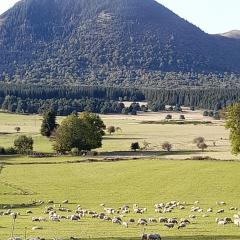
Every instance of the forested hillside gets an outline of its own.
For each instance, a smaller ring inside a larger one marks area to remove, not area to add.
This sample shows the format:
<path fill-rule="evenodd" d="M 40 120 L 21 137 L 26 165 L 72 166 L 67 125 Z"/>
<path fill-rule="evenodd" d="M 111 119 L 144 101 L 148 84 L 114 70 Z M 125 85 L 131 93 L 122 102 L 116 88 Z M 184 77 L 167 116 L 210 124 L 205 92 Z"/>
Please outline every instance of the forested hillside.
<path fill-rule="evenodd" d="M 72 85 L 77 84 L 119 86 L 130 86 L 163 87 L 175 88 L 177 86 L 217 86 L 230 87 L 234 84 L 240 84 L 240 41 L 218 35 L 213 36 L 205 33 L 198 28 L 181 18 L 154 0 L 22 0 L 9 10 L 0 16 L 0 77 L 1 81 L 14 83 L 51 84 L 63 84 Z"/>

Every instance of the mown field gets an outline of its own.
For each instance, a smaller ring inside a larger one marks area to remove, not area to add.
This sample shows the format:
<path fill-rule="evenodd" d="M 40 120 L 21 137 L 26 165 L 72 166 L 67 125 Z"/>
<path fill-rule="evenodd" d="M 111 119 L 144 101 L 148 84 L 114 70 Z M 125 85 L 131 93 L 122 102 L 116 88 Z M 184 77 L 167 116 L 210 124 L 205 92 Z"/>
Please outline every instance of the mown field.
<path fill-rule="evenodd" d="M 60 223 L 49 221 L 40 223 L 31 221 L 32 217 L 49 217 L 43 213 L 48 200 L 54 200 L 56 209 L 61 205 L 73 211 L 68 213 L 56 211 L 65 216 L 73 214 L 77 206 L 99 212 L 104 211 L 100 204 L 104 203 L 107 207 L 118 208 L 126 204 L 132 207 L 136 202 L 140 207 L 147 208 L 147 212 L 142 215 L 132 213 L 122 216 L 123 220 L 155 217 L 153 218 L 166 217 L 188 218 L 194 202 L 199 200 L 199 206 L 203 209 L 203 213 L 194 213 L 197 217 L 187 228 L 179 230 L 175 227 L 174 229 L 168 229 L 159 223 L 149 224 L 144 231 L 148 233 L 160 233 L 164 239 L 173 240 L 181 239 L 185 240 L 196 239 L 204 240 L 221 239 L 240 239 L 240 229 L 232 224 L 222 226 L 216 225 L 215 217 L 231 217 L 238 211 L 229 211 L 230 207 L 240 207 L 239 197 L 240 193 L 240 164 L 237 157 L 231 156 L 228 134 L 222 121 L 214 121 L 208 118 L 203 118 L 201 111 L 193 112 L 184 111 L 187 121 L 211 121 L 211 124 L 203 124 L 169 125 L 158 123 L 164 119 L 166 113 L 149 113 L 136 116 L 109 115 L 102 117 L 107 126 L 114 125 L 122 128 L 122 132 L 104 136 L 103 148 L 97 150 L 105 156 L 130 156 L 137 155 L 140 159 L 111 162 L 103 162 L 101 157 L 97 162 L 86 161 L 86 158 L 74 157 L 35 158 L 23 157 L 0 156 L 0 165 L 2 165 L 0 177 L 0 212 L 10 208 L 19 213 L 16 223 L 15 235 L 24 239 L 24 233 L 26 228 L 27 237 L 43 237 L 47 239 L 68 239 L 72 236 L 80 238 L 113 239 L 138 239 L 144 230 L 136 224 L 132 224 L 127 228 L 97 219 L 92 219 L 88 214 L 78 222 L 63 219 Z M 0 113 L 0 146 L 11 146 L 15 138 L 20 134 L 26 134 L 34 137 L 35 151 L 52 152 L 51 143 L 39 134 L 41 116 L 28 116 Z M 173 200 L 187 203 L 185 210 L 176 209 L 171 213 L 154 213 L 154 204 Z M 0 239 L 9 239 L 13 222 L 11 216 L 0 216 Z M 151 143 L 149 151 L 133 153 L 129 151 L 130 143 L 135 142 L 142 144 L 143 140 Z M 192 142 L 194 137 L 204 136 L 209 147 L 205 152 L 200 152 Z M 208 156 L 221 160 L 236 160 L 234 161 L 191 161 L 182 160 L 195 156 Z M 165 140 L 173 143 L 173 152 L 167 154 L 161 150 L 161 145 Z M 39 200 L 45 201 L 43 205 L 34 207 L 26 205 Z M 211 206 L 215 210 L 207 217 L 202 217 Z M 222 207 L 216 205 L 216 201 L 224 201 L 228 204 Z M 14 129 L 17 125 L 21 127 L 21 133 L 16 133 Z M 219 208 L 224 208 L 225 212 L 221 214 L 215 214 Z M 41 226 L 42 230 L 32 231 L 33 226 Z M 173 119 L 178 119 L 180 114 L 173 114 Z M 69 200 L 69 204 L 61 204 L 65 199 Z M 31 210 L 33 214 L 27 214 L 26 210 Z M 152 124 L 141 124 L 145 121 Z M 60 123 L 62 118 L 57 118 Z M 215 148 L 213 142 L 217 143 Z"/>
<path fill-rule="evenodd" d="M 239 159 L 230 153 L 229 134 L 222 121 L 214 121 L 209 117 L 204 118 L 201 111 L 191 112 L 186 110 L 183 114 L 185 115 L 187 121 L 195 121 L 199 122 L 204 121 L 209 121 L 213 123 L 209 124 L 188 124 L 184 125 L 170 124 L 159 124 L 168 113 L 147 113 L 136 116 L 112 115 L 104 115 L 102 118 L 107 126 L 113 125 L 122 129 L 122 132 L 115 133 L 111 136 L 107 134 L 104 138 L 102 149 L 98 149 L 99 152 L 109 152 L 124 151 L 127 156 L 132 142 L 138 142 L 141 146 L 144 141 L 146 141 L 151 144 L 149 150 L 152 151 L 154 156 L 159 155 L 164 158 L 181 159 L 191 158 L 193 156 L 209 156 L 216 159 Z M 53 152 L 51 142 L 40 135 L 39 131 L 41 123 L 41 117 L 37 115 L 30 115 L 32 116 L 0 113 L 0 145 L 5 147 L 13 145 L 14 139 L 20 134 L 24 134 L 31 135 L 35 141 L 34 150 L 42 152 Z M 201 136 L 205 138 L 209 148 L 203 154 L 193 143 L 193 138 Z M 173 146 L 173 152 L 167 155 L 162 152 L 161 145 L 164 141 L 169 141 Z M 14 128 L 17 126 L 21 127 L 21 132 L 17 134 Z M 172 113 L 174 119 L 178 119 L 180 114 L 181 113 Z M 61 122 L 62 118 L 61 116 L 57 121 Z M 151 124 L 142 124 L 144 123 L 151 121 Z M 145 152 L 137 154 L 144 156 Z M 212 146 L 215 141 L 216 146 Z"/>

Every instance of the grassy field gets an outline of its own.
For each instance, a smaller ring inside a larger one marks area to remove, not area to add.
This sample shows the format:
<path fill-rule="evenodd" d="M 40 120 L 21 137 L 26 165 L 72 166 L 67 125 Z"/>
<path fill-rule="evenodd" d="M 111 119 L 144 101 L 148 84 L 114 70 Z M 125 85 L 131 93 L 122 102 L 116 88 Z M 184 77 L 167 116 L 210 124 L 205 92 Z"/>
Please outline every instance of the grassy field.
<path fill-rule="evenodd" d="M 104 203 L 107 207 L 118 208 L 126 204 L 132 207 L 135 202 L 148 211 L 142 215 L 130 213 L 122 217 L 125 222 L 130 218 L 136 219 L 153 217 L 157 218 L 161 216 L 168 217 L 188 218 L 193 203 L 197 200 L 204 213 L 194 213 L 198 217 L 185 229 L 166 229 L 161 223 L 149 224 L 146 228 L 147 233 L 159 232 L 167 240 L 184 240 L 197 239 L 201 240 L 226 239 L 240 239 L 240 229 L 231 224 L 224 226 L 218 226 L 215 222 L 216 217 L 231 217 L 238 211 L 229 211 L 230 207 L 240 207 L 239 197 L 240 193 L 240 161 L 184 161 L 183 159 L 199 156 L 207 156 L 222 160 L 238 160 L 238 158 L 231 155 L 228 134 L 222 121 L 214 121 L 209 118 L 204 118 L 201 111 L 191 112 L 185 109 L 184 114 L 188 121 L 207 121 L 212 123 L 204 124 L 188 124 L 184 125 L 172 124 L 158 124 L 163 120 L 167 113 L 147 113 L 136 116 L 110 115 L 101 116 L 107 126 L 113 125 L 120 127 L 122 132 L 104 136 L 103 148 L 97 150 L 104 155 L 96 162 L 86 161 L 90 157 L 84 158 L 66 156 L 40 159 L 25 157 L 0 156 L 0 208 L 0 212 L 10 208 L 19 213 L 16 224 L 15 235 L 24 238 L 24 232 L 27 227 L 27 237 L 41 236 L 47 239 L 68 239 L 72 236 L 87 239 L 91 238 L 102 239 L 138 239 L 143 232 L 143 228 L 133 224 L 127 228 L 97 219 L 92 219 L 88 214 L 78 222 L 63 220 L 59 223 L 50 221 L 38 223 L 31 222 L 32 217 L 49 217 L 43 213 L 48 200 L 54 200 L 56 209 L 63 200 L 68 199 L 69 203 L 62 206 L 72 209 L 72 213 L 58 213 L 65 216 L 73 214 L 78 204 L 83 208 L 100 212 L 104 211 L 100 204 Z M 0 113 L 0 146 L 11 146 L 18 135 L 25 134 L 34 137 L 35 151 L 52 152 L 51 143 L 39 134 L 41 119 L 38 115 L 28 116 Z M 103 162 L 105 156 L 134 156 L 129 150 L 129 145 L 133 142 L 143 143 L 143 141 L 151 142 L 149 151 L 133 153 L 141 159 L 110 162 Z M 154 204 L 173 200 L 188 203 L 185 210 L 176 209 L 171 213 L 159 214 L 154 212 Z M 0 240 L 9 239 L 13 220 L 10 216 L 0 216 Z M 209 147 L 205 153 L 200 152 L 192 142 L 194 137 L 204 136 Z M 174 151 L 169 154 L 161 151 L 161 145 L 165 140 L 173 143 Z M 216 205 L 216 201 L 224 201 L 228 204 L 222 208 L 226 209 L 224 214 L 216 214 L 216 211 L 222 207 Z M 38 200 L 44 200 L 44 204 L 40 206 L 27 205 Z M 213 208 L 214 212 L 207 217 L 203 217 L 209 207 Z M 31 231 L 33 226 L 42 226 L 43 230 Z M 14 129 L 17 125 L 21 127 L 21 133 L 16 133 Z M 178 119 L 180 114 L 173 113 L 174 120 Z M 33 214 L 26 214 L 26 210 L 32 210 Z M 60 123 L 62 118 L 57 118 Z M 213 142 L 217 143 L 215 148 Z"/>
<path fill-rule="evenodd" d="M 134 239 L 138 239 L 143 227 L 139 227 L 134 224 L 127 228 L 97 219 L 91 219 L 88 215 L 77 222 L 72 222 L 68 220 L 63 220 L 59 223 L 54 222 L 36 223 L 31 222 L 31 217 L 48 216 L 43 213 L 45 206 L 30 208 L 23 208 L 17 206 L 23 203 L 27 204 L 34 200 L 53 200 L 57 203 L 61 203 L 64 199 L 69 199 L 69 204 L 63 205 L 74 211 L 79 203 L 84 208 L 101 212 L 104 210 L 99 204 L 104 203 L 108 207 L 117 208 L 127 204 L 131 207 L 135 203 L 148 209 L 146 213 L 141 215 L 131 213 L 122 218 L 127 221 L 131 216 L 135 219 L 142 218 L 166 216 L 167 217 L 188 218 L 192 204 L 198 199 L 200 206 L 204 209 L 204 213 L 196 213 L 197 219 L 185 229 L 181 230 L 174 229 L 168 230 L 161 223 L 149 224 L 146 228 L 146 232 L 160 232 L 164 239 L 239 239 L 239 228 L 232 225 L 218 226 L 215 222 L 215 217 L 231 217 L 236 211 L 229 211 L 230 206 L 240 207 L 239 197 L 240 189 L 240 163 L 236 162 L 184 161 L 172 160 L 148 160 L 126 161 L 111 163 L 83 163 L 61 164 L 62 160 L 55 164 L 32 164 L 36 159 L 25 159 L 30 164 L 22 165 L 17 163 L 12 165 L 5 165 L 2 171 L 0 181 L 0 206 L 11 204 L 18 207 L 15 211 L 20 212 L 16 226 L 16 235 L 22 237 L 26 226 L 28 236 L 40 236 L 48 239 L 55 238 L 68 239 L 72 236 L 85 238 Z M 186 201 L 188 205 L 185 210 L 176 210 L 172 213 L 166 214 L 154 213 L 154 203 L 173 201 Z M 0 239 L 7 239 L 10 233 L 12 221 L 10 216 L 1 216 L 0 221 Z M 216 214 L 216 210 L 223 207 L 216 206 L 216 201 L 223 201 L 227 203 L 224 214 Z M 209 217 L 202 217 L 208 207 L 213 207 L 214 211 Z M 43 230 L 35 231 L 30 230 L 35 226 L 41 226 Z M 33 214 L 25 214 L 28 209 L 32 210 Z M 14 162 L 14 159 L 5 159 L 5 162 Z M 59 213 L 65 215 L 73 214 Z"/>
<path fill-rule="evenodd" d="M 156 123 L 153 122 L 163 120 L 167 113 L 147 113 L 136 116 L 112 115 L 106 115 L 102 116 L 105 123 L 108 126 L 112 125 L 121 127 L 122 131 L 112 135 L 105 135 L 103 143 L 103 147 L 97 151 L 103 152 L 124 151 L 129 151 L 132 142 L 139 142 L 141 146 L 144 141 L 150 142 L 150 150 L 153 151 L 155 156 L 157 151 L 162 156 L 161 144 L 166 141 L 169 141 L 173 146 L 174 153 L 164 156 L 164 158 L 177 159 L 185 159 L 194 156 L 209 156 L 218 159 L 239 159 L 230 153 L 229 134 L 225 129 L 223 121 L 214 121 L 209 117 L 204 118 L 201 111 L 190 112 L 186 109 L 183 113 L 188 121 L 211 121 L 211 124 L 188 124 L 184 125 L 170 124 L 165 125 Z M 41 123 L 41 117 L 37 115 L 31 116 L 16 115 L 12 114 L 0 113 L 0 146 L 8 147 L 12 145 L 15 138 L 20 134 L 24 134 L 31 135 L 35 141 L 34 148 L 35 151 L 52 152 L 52 147 L 50 142 L 39 134 L 39 131 Z M 206 152 L 202 153 L 197 148 L 192 142 L 194 138 L 199 136 L 203 136 L 209 146 Z M 14 129 L 17 125 L 21 127 L 21 133 L 17 134 Z M 180 114 L 176 113 L 172 113 L 174 119 L 178 119 Z M 143 124 L 143 121 L 152 121 L 154 124 Z M 58 121 L 61 122 L 62 118 L 58 118 Z M 214 141 L 217 146 L 212 146 Z"/>

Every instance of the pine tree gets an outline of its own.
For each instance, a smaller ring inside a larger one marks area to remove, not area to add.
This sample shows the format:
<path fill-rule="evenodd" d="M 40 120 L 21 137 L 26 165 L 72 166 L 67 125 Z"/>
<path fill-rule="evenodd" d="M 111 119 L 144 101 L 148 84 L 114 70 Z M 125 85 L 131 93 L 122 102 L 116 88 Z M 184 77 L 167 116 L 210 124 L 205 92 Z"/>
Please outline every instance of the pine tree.
<path fill-rule="evenodd" d="M 54 111 L 50 110 L 46 112 L 45 112 L 43 116 L 43 119 L 41 127 L 41 132 L 42 136 L 50 137 L 52 134 L 57 125 L 56 122 L 56 115 Z"/>

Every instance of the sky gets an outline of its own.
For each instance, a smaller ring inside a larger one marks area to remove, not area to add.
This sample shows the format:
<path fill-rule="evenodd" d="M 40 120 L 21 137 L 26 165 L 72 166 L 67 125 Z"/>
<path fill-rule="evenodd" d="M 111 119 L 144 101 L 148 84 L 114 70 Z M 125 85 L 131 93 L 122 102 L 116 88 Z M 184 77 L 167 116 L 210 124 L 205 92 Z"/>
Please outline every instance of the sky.
<path fill-rule="evenodd" d="M 240 0 L 156 0 L 170 9 L 183 18 L 194 24 L 199 27 L 206 32 L 211 34 L 218 33 L 222 33 L 227 32 L 231 30 L 240 30 Z M 9 8 L 15 4 L 18 0 L 0 0 L 0 14 L 7 10 Z"/>

